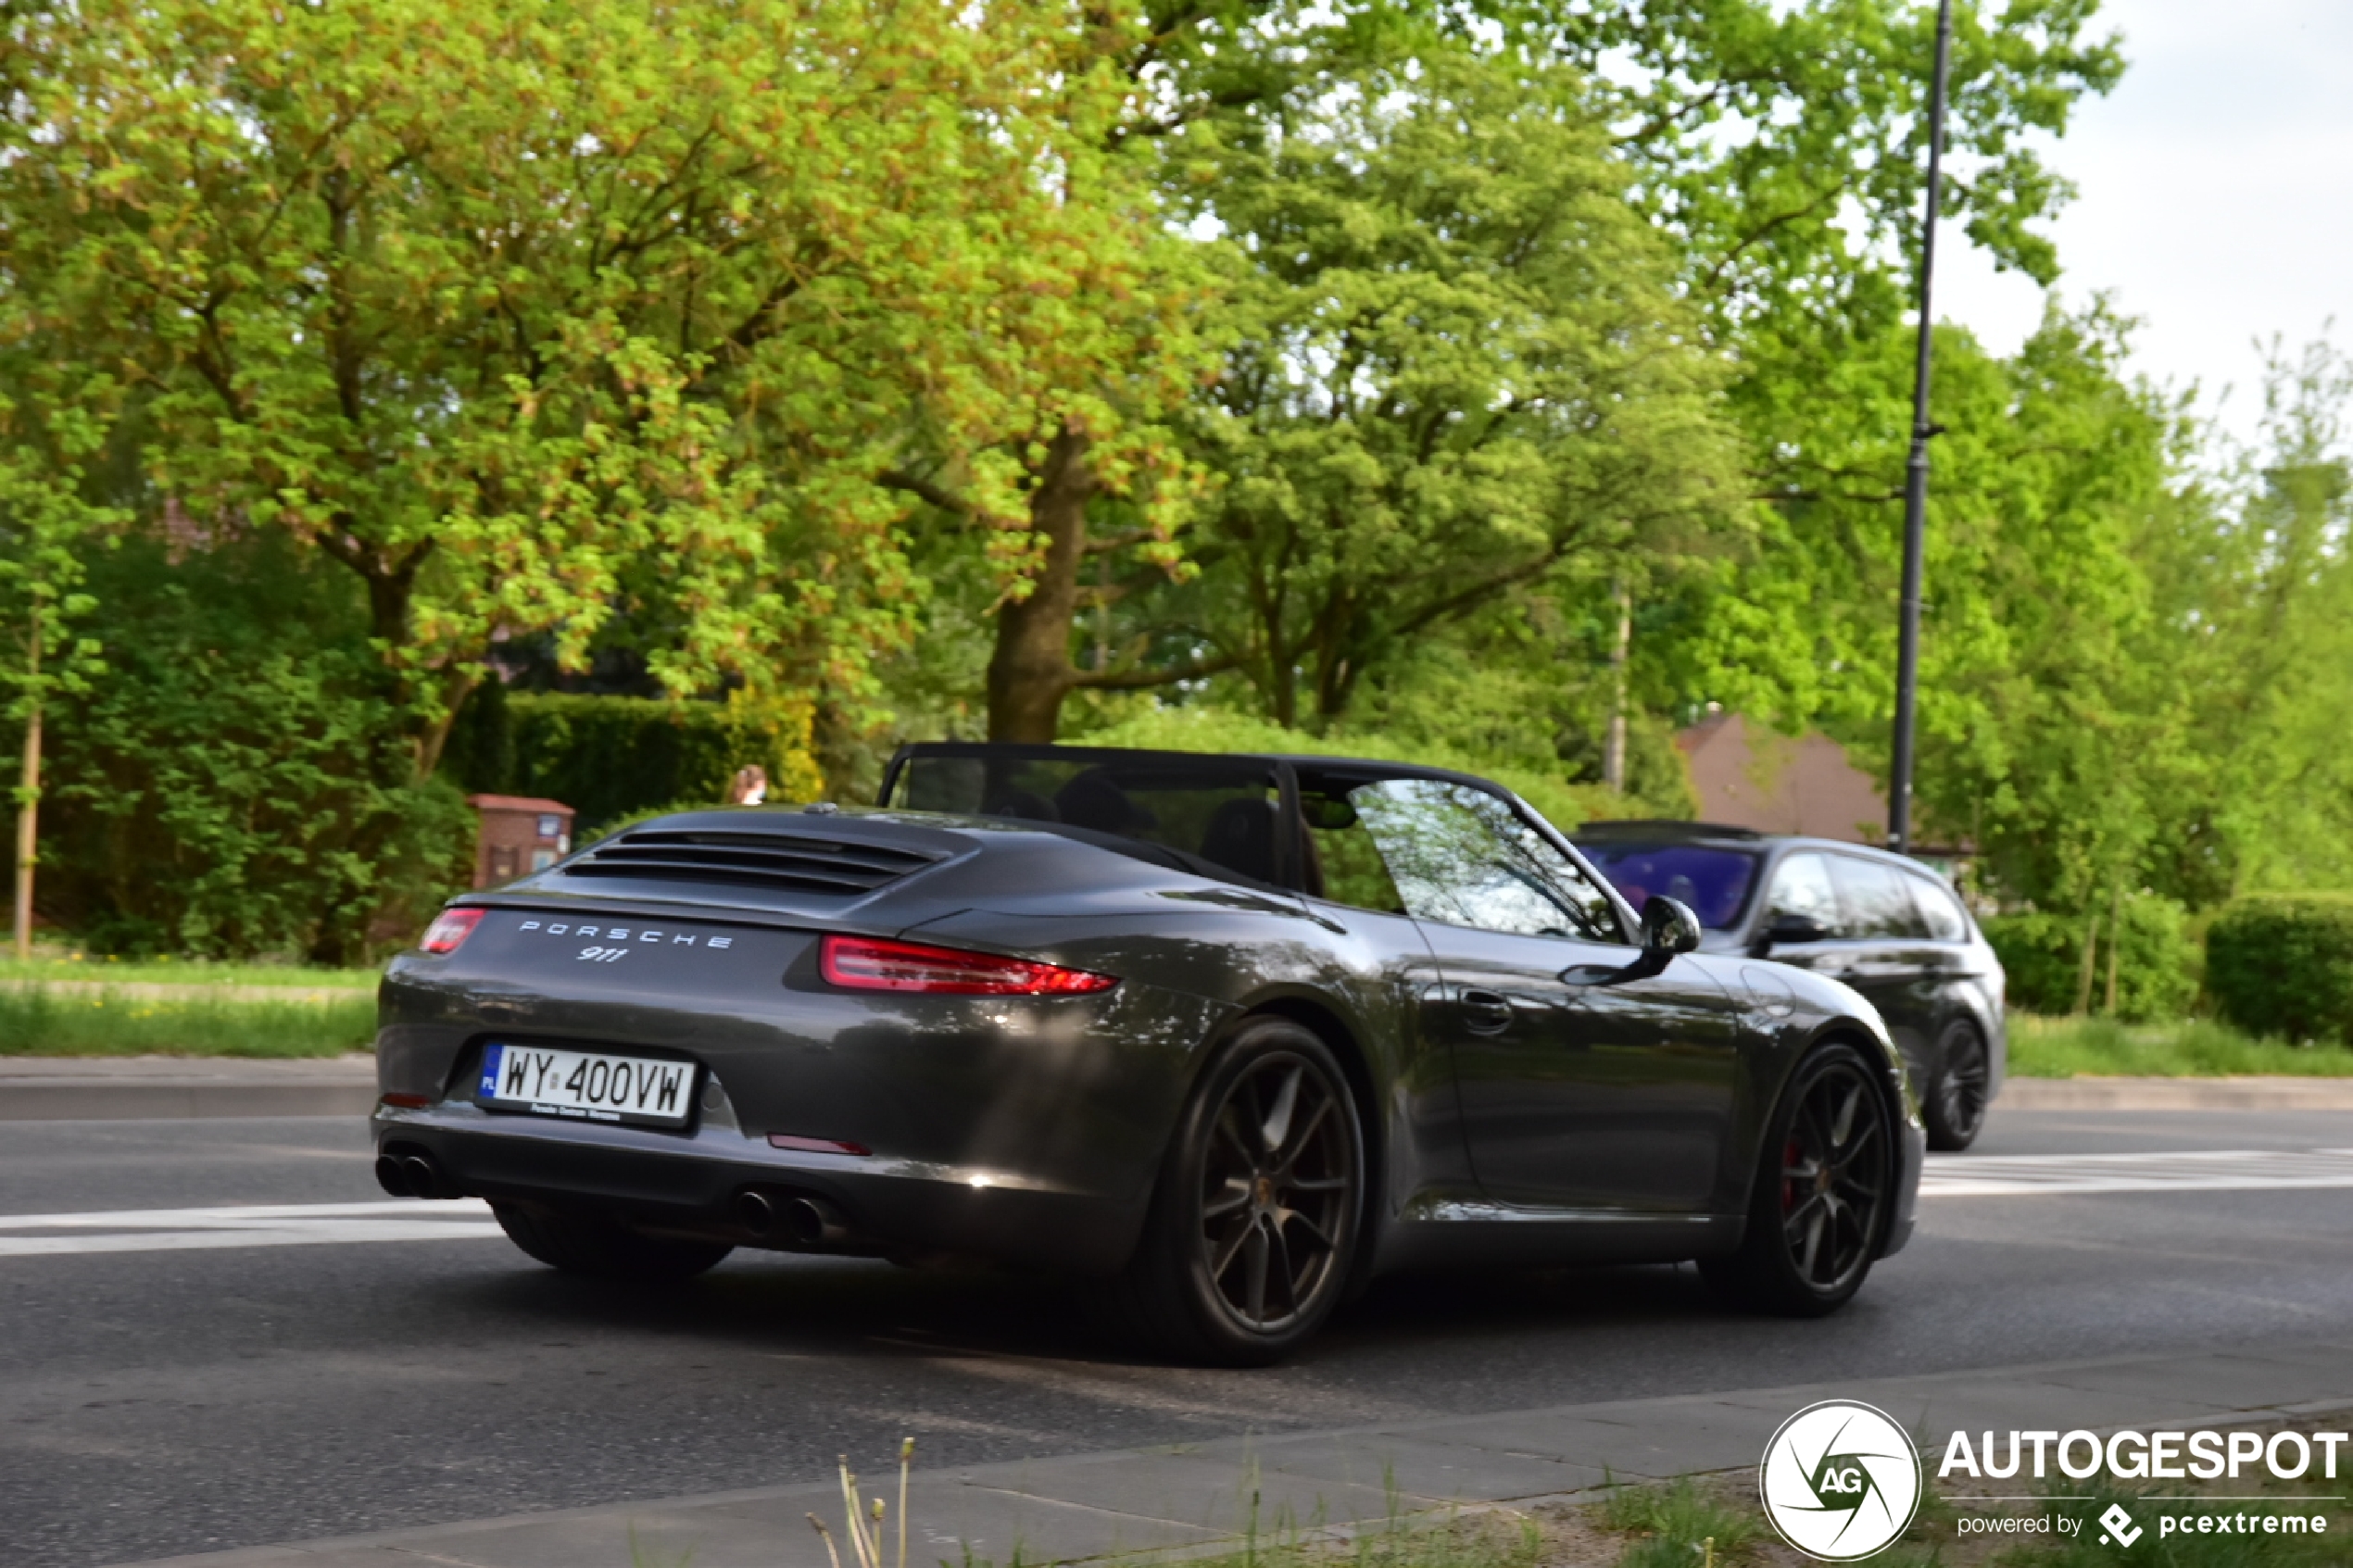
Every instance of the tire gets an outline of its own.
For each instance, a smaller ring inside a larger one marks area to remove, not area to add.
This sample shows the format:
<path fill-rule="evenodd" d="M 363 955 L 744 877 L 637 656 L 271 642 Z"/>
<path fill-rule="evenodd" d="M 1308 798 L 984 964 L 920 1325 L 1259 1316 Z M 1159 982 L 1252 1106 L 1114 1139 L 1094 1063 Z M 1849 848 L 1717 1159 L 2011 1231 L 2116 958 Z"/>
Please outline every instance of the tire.
<path fill-rule="evenodd" d="M 626 1229 L 609 1212 L 556 1209 L 535 1204 L 494 1202 L 492 1211 L 511 1241 L 529 1257 L 568 1273 L 638 1283 L 674 1283 L 697 1276 L 715 1266 L 735 1249 L 727 1244 L 648 1237 Z"/>
<path fill-rule="evenodd" d="M 1842 1043 L 1817 1049 L 1800 1065 L 1768 1123 L 1741 1249 L 1730 1257 L 1702 1261 L 1702 1273 L 1715 1287 L 1743 1307 L 1775 1315 L 1815 1318 L 1838 1310 L 1860 1288 L 1885 1232 L 1895 1176 L 1895 1123 L 1878 1074 L 1857 1050 Z"/>
<path fill-rule="evenodd" d="M 1347 1079 L 1330 1050 L 1315 1034 L 1284 1019 L 1261 1018 L 1246 1022 L 1202 1073 L 1176 1123 L 1136 1253 L 1110 1290 L 1111 1304 L 1126 1329 L 1161 1352 L 1196 1362 L 1233 1366 L 1269 1365 L 1292 1352 L 1320 1329 L 1344 1294 L 1358 1242 L 1365 1168 L 1361 1123 Z"/>
<path fill-rule="evenodd" d="M 1971 1022 L 1957 1022 L 1948 1026 L 1940 1039 L 1935 1073 L 1923 1097 L 1922 1111 L 1931 1149 L 1954 1153 L 1969 1148 L 1982 1130 L 1987 1110 L 1990 1061 L 1984 1039 Z"/>

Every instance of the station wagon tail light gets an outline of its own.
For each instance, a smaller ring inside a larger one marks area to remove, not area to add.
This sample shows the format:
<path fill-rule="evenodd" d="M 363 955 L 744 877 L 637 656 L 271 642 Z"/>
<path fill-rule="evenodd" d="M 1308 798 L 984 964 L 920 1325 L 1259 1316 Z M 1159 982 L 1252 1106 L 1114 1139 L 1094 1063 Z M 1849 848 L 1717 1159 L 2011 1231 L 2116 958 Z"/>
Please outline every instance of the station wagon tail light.
<path fill-rule="evenodd" d="M 427 928 L 420 943 L 421 949 L 428 955 L 442 956 L 456 952 L 487 912 L 480 908 L 460 908 L 443 911 Z"/>
<path fill-rule="evenodd" d="M 828 935 L 821 947 L 821 970 L 826 982 L 847 989 L 967 995 L 1076 995 L 1105 992 L 1119 984 L 1114 976 L 1002 956 L 883 939 Z"/>

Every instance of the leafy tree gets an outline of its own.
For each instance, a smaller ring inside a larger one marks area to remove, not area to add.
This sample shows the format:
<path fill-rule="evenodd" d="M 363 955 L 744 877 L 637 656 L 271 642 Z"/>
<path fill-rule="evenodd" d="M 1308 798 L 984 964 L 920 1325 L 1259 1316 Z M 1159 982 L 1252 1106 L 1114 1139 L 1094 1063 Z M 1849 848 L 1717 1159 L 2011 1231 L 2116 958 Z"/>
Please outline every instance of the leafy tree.
<path fill-rule="evenodd" d="M 659 679 L 682 694 L 731 671 L 761 683 L 859 688 L 868 649 L 903 633 L 910 584 L 892 529 L 904 503 L 876 480 L 910 447 L 975 458 L 972 478 L 988 510 L 1017 506 L 990 445 L 1038 425 L 1038 397 L 1086 358 L 1096 301 L 1133 292 L 1148 234 L 1101 144 L 1126 88 L 1096 69 L 1087 14 L 1054 0 L 809 6 L 776 0 L 661 11 L 614 0 L 485 6 L 460 0 L 366 0 L 320 8 L 252 0 L 94 0 L 17 7 L 9 26 L 15 88 L 0 116 L 0 269 L 37 280 L 55 350 L 75 367 L 121 367 L 148 400 L 147 466 L 158 487 L 208 523 L 272 527 L 357 575 L 422 777 L 494 637 L 547 631 L 573 661 L 619 608 L 663 629 L 648 648 Z"/>
<path fill-rule="evenodd" d="M 1497 54 L 1430 51 L 1409 78 L 1367 82 L 1285 131 L 1231 147 L 1201 202 L 1250 261 L 1229 307 L 1237 341 L 1219 383 L 1190 422 L 1195 450 L 1224 480 L 1196 534 L 1202 578 L 1183 601 L 1206 642 L 1243 670 L 1277 723 L 1327 725 L 1345 714 L 1364 678 L 1414 642 L 1574 559 L 1586 567 L 1636 551 L 1667 557 L 1742 519 L 1736 437 L 1716 412 L 1722 371 L 1672 287 L 1672 254 L 1634 208 L 1573 73 Z"/>
<path fill-rule="evenodd" d="M 1517 47 L 1548 50 L 1581 71 L 1609 129 L 1608 150 L 1633 170 L 1629 191 L 1674 248 L 1685 295 L 1737 358 L 1729 394 L 1747 438 L 1751 491 L 1781 497 L 1821 483 L 1806 421 L 1826 378 L 1902 317 L 1921 166 L 1921 125 L 1934 6 L 1911 0 L 1634 0 L 1569 9 L 1485 0 L 1467 6 L 1177 5 L 1148 10 L 1147 42 L 1127 57 L 1151 106 L 1124 134 L 1154 138 L 1172 212 L 1217 205 L 1230 147 L 1289 144 L 1283 130 L 1448 49 L 1448 34 L 1505 56 Z M 1065 505 L 1010 596 L 977 607 L 997 616 L 989 684 L 992 734 L 1044 739 L 1069 691 L 1160 688 L 1181 694 L 1244 657 L 1208 635 L 1185 584 L 1166 521 L 1138 529 L 1122 495 L 1089 492 L 1097 533 L 1088 533 L 1087 506 Z M 1996 11 L 1963 2 L 1958 18 L 1952 135 L 1958 152 L 1947 209 L 2003 262 L 2048 279 L 2055 261 L 2032 226 L 2067 190 L 2039 161 L 2027 133 L 2061 132 L 2077 99 L 2112 85 L 2122 67 L 2114 44 L 2089 36 L 2095 0 L 2012 0 Z M 1143 537 L 1156 553 L 1141 569 L 1114 570 L 1105 544 Z M 1438 553 L 1421 563 L 1427 579 L 1445 577 L 1455 563 Z M 1088 639 L 1101 651 L 1091 665 L 1072 651 Z M 1270 190 L 1257 203 L 1279 210 L 1285 198 Z"/>
<path fill-rule="evenodd" d="M 112 508 L 88 499 L 86 469 L 103 451 L 107 422 L 87 401 L 69 395 L 40 360 L 40 337 L 20 317 L 0 328 L 0 384 L 19 389 L 15 399 L 0 393 L 0 626 L 8 629 L 0 646 L 0 712 L 19 736 L 13 917 L 15 949 L 19 960 L 30 957 L 34 914 L 45 726 L 59 697 L 82 697 L 104 669 L 99 640 L 89 633 L 95 599 L 85 589 L 84 550 L 120 519 Z"/>

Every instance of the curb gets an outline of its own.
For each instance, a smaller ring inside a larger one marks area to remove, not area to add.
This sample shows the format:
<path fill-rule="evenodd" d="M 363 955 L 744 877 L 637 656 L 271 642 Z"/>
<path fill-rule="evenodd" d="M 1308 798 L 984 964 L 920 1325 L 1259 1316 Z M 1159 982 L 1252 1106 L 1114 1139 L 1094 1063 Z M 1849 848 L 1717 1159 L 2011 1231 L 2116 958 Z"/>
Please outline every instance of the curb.
<path fill-rule="evenodd" d="M 377 1098 L 373 1057 L 359 1056 L 302 1060 L 140 1057 L 114 1058 L 0 1058 L 0 1122 L 67 1120 L 166 1120 L 274 1117 L 365 1117 Z"/>
<path fill-rule="evenodd" d="M 2050 1079 L 2013 1076 L 2005 1082 L 1993 1106 L 1996 1114 L 2001 1110 L 2353 1110 L 2353 1077 L 2086 1077 Z"/>

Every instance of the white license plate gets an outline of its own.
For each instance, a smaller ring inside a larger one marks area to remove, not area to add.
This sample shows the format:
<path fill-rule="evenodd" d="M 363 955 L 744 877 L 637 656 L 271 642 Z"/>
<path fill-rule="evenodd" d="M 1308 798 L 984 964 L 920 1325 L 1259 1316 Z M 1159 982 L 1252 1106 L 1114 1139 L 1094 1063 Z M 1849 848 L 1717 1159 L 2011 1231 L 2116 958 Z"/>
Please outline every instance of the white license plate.
<path fill-rule="evenodd" d="M 683 1126 L 689 1118 L 696 1086 L 696 1065 L 673 1060 L 644 1059 L 499 1043 L 486 1046 L 476 1101 L 486 1107 L 561 1118 L 672 1127 Z"/>

